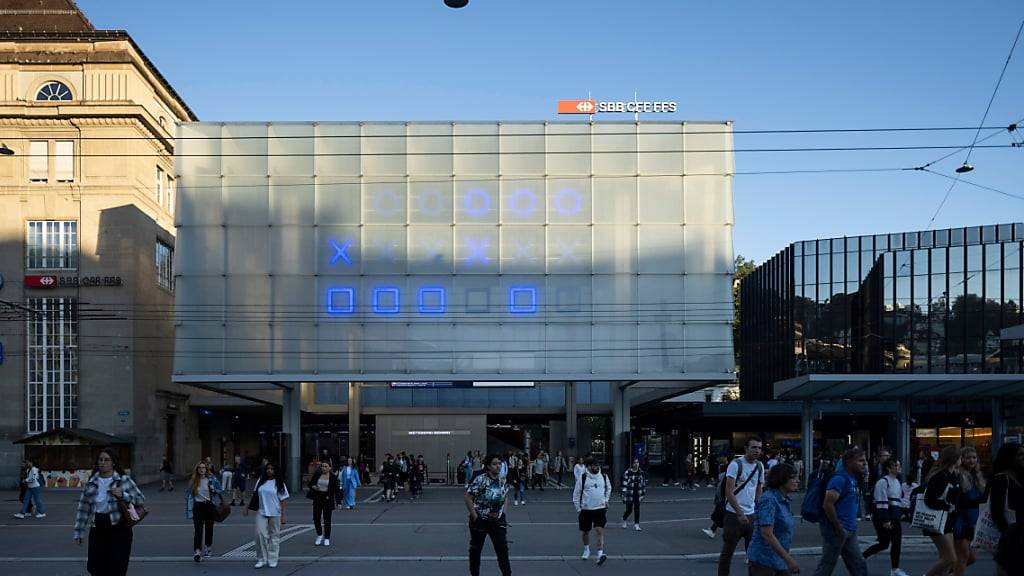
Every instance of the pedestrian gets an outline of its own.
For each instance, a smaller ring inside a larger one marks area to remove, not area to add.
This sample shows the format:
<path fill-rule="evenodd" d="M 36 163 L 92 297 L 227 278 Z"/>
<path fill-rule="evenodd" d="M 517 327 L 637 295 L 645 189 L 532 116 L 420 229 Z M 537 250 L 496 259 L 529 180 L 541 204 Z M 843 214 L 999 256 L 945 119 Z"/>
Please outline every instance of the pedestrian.
<path fill-rule="evenodd" d="M 822 555 L 813 576 L 831 576 L 840 556 L 850 576 L 866 576 L 868 572 L 866 563 L 859 547 L 857 536 L 857 518 L 860 505 L 859 480 L 867 465 L 865 454 L 862 449 L 854 447 L 845 451 L 842 456 L 842 467 L 834 473 L 827 484 L 822 509 L 824 515 L 818 526 L 822 537 Z"/>
<path fill-rule="evenodd" d="M 247 486 L 247 478 L 250 472 L 247 461 L 240 456 L 236 455 L 234 465 L 234 476 L 232 496 L 232 500 L 231 505 L 244 505 L 245 499 L 245 493 Z"/>
<path fill-rule="evenodd" d="M 357 460 L 357 465 L 359 472 L 359 485 L 366 485 L 371 483 L 370 471 L 370 465 L 364 454 L 360 454 Z"/>
<path fill-rule="evenodd" d="M 675 465 L 670 454 L 666 454 L 665 460 L 663 465 L 664 467 L 664 479 L 662 483 L 663 487 L 672 484 L 678 486 L 679 484 L 676 474 Z"/>
<path fill-rule="evenodd" d="M 552 468 L 559 486 L 564 486 L 563 481 L 563 475 L 568 469 L 567 461 L 560 449 L 552 462 Z"/>
<path fill-rule="evenodd" d="M 42 487 L 41 473 L 32 460 L 27 457 L 23 462 L 22 470 L 24 482 L 25 492 L 21 509 L 19 513 L 14 514 L 14 518 L 25 519 L 29 514 L 30 507 L 35 506 L 35 518 L 45 518 L 46 516 L 42 501 L 41 493 Z"/>
<path fill-rule="evenodd" d="M 586 467 L 584 464 L 584 462 L 593 456 L 588 451 L 582 459 L 577 460 L 574 464 L 573 468 L 574 480 L 574 485 L 579 483 L 581 478 L 586 471 Z"/>
<path fill-rule="evenodd" d="M 93 576 L 123 576 L 127 574 L 133 539 L 132 528 L 123 523 L 118 503 L 122 502 L 131 506 L 144 504 L 145 499 L 135 482 L 121 470 L 116 454 L 112 450 L 102 449 L 97 456 L 95 467 L 80 496 L 75 517 L 74 541 L 81 546 L 85 529 L 89 527 L 87 571 Z"/>
<path fill-rule="evenodd" d="M 471 481 L 473 470 L 473 455 L 471 451 L 467 451 L 466 457 L 463 460 L 459 467 L 463 477 L 462 482 L 467 489 Z"/>
<path fill-rule="evenodd" d="M 767 471 L 764 493 L 756 502 L 756 527 L 747 556 L 749 561 L 748 576 L 782 576 L 800 573 L 800 566 L 790 554 L 790 550 L 795 522 L 791 509 L 790 494 L 797 490 L 800 481 L 795 469 L 787 463 L 777 463 Z"/>
<path fill-rule="evenodd" d="M 250 502 L 244 513 L 248 515 L 249 510 L 256 512 L 256 535 L 255 540 L 257 561 L 253 568 L 259 569 L 267 566 L 277 568 L 280 548 L 280 528 L 286 524 L 286 510 L 285 501 L 290 497 L 282 475 L 277 473 L 277 468 L 274 464 L 266 462 L 262 476 L 255 485 Z"/>
<path fill-rule="evenodd" d="M 544 452 L 540 451 L 533 462 L 533 487 L 535 488 L 539 487 L 540 491 L 544 491 L 544 485 L 546 481 L 547 458 Z"/>
<path fill-rule="evenodd" d="M 887 455 L 883 462 L 885 474 L 876 481 L 873 492 L 874 513 L 872 519 L 878 541 L 862 552 L 865 559 L 888 548 L 890 552 L 891 576 L 908 576 L 900 567 L 901 562 L 903 505 L 904 497 L 901 476 L 902 471 L 901 462 Z"/>
<path fill-rule="evenodd" d="M 993 477 L 990 490 L 989 507 L 993 522 L 1001 533 L 995 556 L 998 576 L 1010 576 L 1024 564 L 1024 524 L 1020 520 L 1024 515 L 1024 446 L 1015 442 L 1006 442 L 998 450 L 993 467 Z"/>
<path fill-rule="evenodd" d="M 764 467 L 760 461 L 762 442 L 757 437 L 750 437 L 746 442 L 744 456 L 735 459 L 727 465 L 724 481 L 723 496 L 725 500 L 725 509 L 722 522 L 723 532 L 723 544 L 718 563 L 718 576 L 729 576 L 732 558 L 740 539 L 744 539 L 745 549 L 748 549 L 753 536 L 753 516 L 756 510 L 756 503 L 763 493 L 764 481 Z"/>
<path fill-rule="evenodd" d="M 693 457 L 691 453 L 687 453 L 684 457 L 681 466 L 681 473 L 683 477 L 681 488 L 685 490 L 688 488 L 692 491 L 696 490 L 694 483 L 697 470 L 693 466 Z"/>
<path fill-rule="evenodd" d="M 953 529 L 956 558 L 956 564 L 953 570 L 953 576 L 964 576 L 967 567 L 975 563 L 977 559 L 975 552 L 971 545 L 975 535 L 975 527 L 980 515 L 980 504 L 986 501 L 988 497 L 988 490 L 986 480 L 980 468 L 979 458 L 975 448 L 969 446 L 962 449 L 961 454 L 961 465 L 959 471 L 961 491 L 961 496 L 955 510 L 955 520 Z"/>
<path fill-rule="evenodd" d="M 578 514 L 578 523 L 583 545 L 582 559 L 587 560 L 590 556 L 590 533 L 592 529 L 596 532 L 597 546 L 597 566 L 603 565 L 607 559 L 604 548 L 605 527 L 607 522 L 607 510 L 612 490 L 611 482 L 601 469 L 595 458 L 590 457 L 585 462 L 586 471 L 574 488 L 573 495 L 573 503 Z"/>
<path fill-rule="evenodd" d="M 215 497 L 223 497 L 223 486 L 208 468 L 204 461 L 200 461 L 195 465 L 191 475 L 189 488 L 186 492 L 185 503 L 185 517 L 193 521 L 193 560 L 198 563 L 203 557 L 207 558 L 212 555 L 213 535 L 213 528 L 216 516 L 216 510 L 214 502 Z"/>
<path fill-rule="evenodd" d="M 640 520 L 640 503 L 645 498 L 646 479 L 645 475 L 640 468 L 640 463 L 638 459 L 634 459 L 631 466 L 624 471 L 621 486 L 621 494 L 625 509 L 622 519 L 622 528 L 627 528 L 627 520 L 631 513 L 634 515 L 633 523 L 635 531 L 641 531 Z"/>
<path fill-rule="evenodd" d="M 780 462 L 779 461 L 777 452 L 773 452 L 768 453 L 768 458 L 766 463 L 766 467 L 768 471 L 769 471 Z"/>
<path fill-rule="evenodd" d="M 938 558 L 926 572 L 926 576 L 943 576 L 953 568 L 957 560 L 954 542 L 953 529 L 956 519 L 954 512 L 961 493 L 958 469 L 962 452 L 958 446 L 950 445 L 943 448 L 938 461 L 932 465 L 925 479 L 924 504 L 934 510 L 944 510 L 949 512 L 941 533 L 924 530 L 924 534 L 931 539 L 938 553 Z"/>
<path fill-rule="evenodd" d="M 409 471 L 410 493 L 410 500 L 415 500 L 422 494 L 426 471 L 425 466 L 422 460 L 411 463 Z"/>
<path fill-rule="evenodd" d="M 361 485 L 360 474 L 355 466 L 352 458 L 347 458 L 347 462 L 340 472 L 339 477 L 341 487 L 347 508 L 350 510 L 354 509 L 356 505 L 356 489 Z"/>
<path fill-rule="evenodd" d="M 513 493 L 513 500 L 514 506 L 525 505 L 525 485 L 524 468 L 525 464 L 522 458 L 514 452 L 509 457 L 507 482 Z"/>
<path fill-rule="evenodd" d="M 716 458 L 714 480 L 710 479 L 710 473 L 709 471 L 708 487 L 715 487 L 715 492 L 714 503 L 716 508 L 720 505 L 724 505 L 724 480 L 729 461 L 725 454 L 719 454 Z M 709 539 L 715 539 L 717 530 L 720 526 L 713 517 L 710 526 L 701 530 Z"/>
<path fill-rule="evenodd" d="M 505 478 L 500 476 L 500 457 L 496 454 L 491 454 L 481 461 L 486 463 L 486 472 L 477 476 L 470 484 L 464 498 L 469 517 L 468 523 L 470 535 L 469 558 L 470 576 L 479 576 L 482 547 L 486 539 L 490 537 L 502 576 L 511 576 L 507 538 L 507 523 L 506 514 L 509 487 Z"/>
<path fill-rule="evenodd" d="M 317 536 L 314 542 L 315 546 L 330 546 L 330 540 L 332 529 L 332 518 L 333 512 L 342 501 L 342 489 L 337 475 L 332 472 L 330 460 L 322 460 L 311 478 L 307 495 L 312 502 L 313 521 Z"/>
<path fill-rule="evenodd" d="M 159 471 L 161 474 L 161 486 L 159 490 L 160 492 L 167 491 L 173 491 L 174 487 L 174 478 L 173 467 L 168 457 L 164 455 Z"/>
<path fill-rule="evenodd" d="M 381 480 L 384 486 L 384 502 L 392 502 L 396 496 L 396 484 L 398 479 L 399 469 L 394 460 L 391 454 L 387 454 L 385 461 L 381 468 Z"/>
<path fill-rule="evenodd" d="M 235 461 L 230 461 L 221 468 L 220 475 L 220 482 L 224 492 L 227 493 L 233 494 L 234 487 L 235 465 Z"/>

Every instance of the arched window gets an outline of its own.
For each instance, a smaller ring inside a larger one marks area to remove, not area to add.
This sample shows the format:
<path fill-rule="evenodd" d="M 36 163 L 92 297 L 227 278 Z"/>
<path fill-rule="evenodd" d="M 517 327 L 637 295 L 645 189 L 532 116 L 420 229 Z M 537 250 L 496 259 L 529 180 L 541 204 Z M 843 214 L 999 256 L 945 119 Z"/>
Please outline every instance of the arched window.
<path fill-rule="evenodd" d="M 36 96 L 36 101 L 68 101 L 72 100 L 72 94 L 69 88 L 63 83 L 56 81 L 50 81 L 41 86 Z"/>

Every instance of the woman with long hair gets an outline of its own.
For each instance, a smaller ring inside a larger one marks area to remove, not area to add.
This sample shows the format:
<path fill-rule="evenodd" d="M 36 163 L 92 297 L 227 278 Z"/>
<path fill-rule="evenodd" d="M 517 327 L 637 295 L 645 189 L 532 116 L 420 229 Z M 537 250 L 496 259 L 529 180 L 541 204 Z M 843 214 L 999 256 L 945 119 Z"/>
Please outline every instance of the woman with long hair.
<path fill-rule="evenodd" d="M 337 477 L 332 471 L 330 461 L 321 461 L 310 481 L 308 497 L 314 502 L 312 508 L 314 525 L 317 535 L 314 545 L 330 546 L 333 512 L 342 501 L 341 486 Z"/>
<path fill-rule="evenodd" d="M 280 535 L 281 527 L 286 524 L 285 503 L 289 496 L 283 473 L 279 474 L 276 466 L 268 462 L 264 467 L 262 476 L 255 486 L 249 505 L 244 512 L 247 516 L 249 510 L 256 512 L 256 545 L 257 561 L 254 567 L 258 569 L 267 566 L 273 568 L 277 566 L 280 548 Z"/>
<path fill-rule="evenodd" d="M 146 500 L 135 482 L 124 473 L 119 464 L 117 455 L 113 450 L 104 449 L 99 452 L 94 469 L 81 494 L 77 507 L 74 531 L 74 541 L 81 546 L 85 529 L 89 527 L 87 571 L 94 576 L 123 576 L 127 573 L 133 538 L 132 528 L 123 524 L 118 502 L 123 502 L 129 505 L 141 504 Z"/>
<path fill-rule="evenodd" d="M 359 470 L 357 470 L 352 458 L 349 457 L 346 464 L 339 473 L 339 479 L 346 505 L 349 510 L 354 509 L 356 505 L 356 489 L 362 484 Z"/>
<path fill-rule="evenodd" d="M 223 497 L 222 485 L 203 460 L 195 465 L 191 476 L 189 488 L 186 492 L 186 500 L 185 512 L 186 518 L 192 520 L 194 529 L 193 538 L 193 560 L 198 563 L 204 557 L 210 557 L 212 553 L 213 535 L 213 528 L 216 512 L 214 499 Z"/>
<path fill-rule="evenodd" d="M 976 563 L 976 554 L 971 545 L 975 534 L 975 526 L 980 515 L 979 506 L 988 498 L 988 490 L 986 480 L 980 468 L 980 464 L 977 452 L 974 447 L 964 447 L 961 453 L 961 465 L 959 471 L 961 490 L 961 495 L 955 512 L 954 541 L 957 559 L 956 564 L 953 569 L 953 576 L 964 576 L 966 567 Z"/>
<path fill-rule="evenodd" d="M 1020 520 L 1024 512 L 1024 446 L 1015 442 L 1007 442 L 1000 447 L 993 466 L 993 476 L 990 486 L 989 507 L 993 521 L 1000 531 L 1001 535 L 995 557 L 997 572 L 1000 576 L 1015 574 L 1024 563 L 1024 525 Z"/>
<path fill-rule="evenodd" d="M 957 446 L 952 445 L 944 447 L 938 460 L 932 465 L 925 479 L 924 503 L 931 509 L 949 511 L 948 517 L 941 533 L 923 531 L 931 539 L 937 550 L 939 556 L 926 573 L 926 576 L 944 576 L 953 568 L 957 558 L 954 545 L 953 528 L 955 521 L 955 507 L 960 497 L 960 482 L 958 470 L 961 457 L 961 449 Z"/>
<path fill-rule="evenodd" d="M 903 485 L 900 477 L 902 470 L 901 462 L 894 457 L 884 462 L 884 475 L 876 483 L 873 493 L 874 511 L 872 518 L 878 541 L 863 552 L 864 559 L 889 548 L 891 565 L 890 576 L 908 576 L 900 567 L 901 560 L 903 503 Z"/>
<path fill-rule="evenodd" d="M 13 514 L 15 518 L 23 519 L 30 514 L 30 510 L 34 506 L 36 518 L 42 518 L 46 517 L 41 496 L 41 489 L 45 482 L 40 471 L 35 465 L 31 458 L 25 458 L 23 462 L 22 473 L 22 485 L 25 491 L 20 512 Z"/>

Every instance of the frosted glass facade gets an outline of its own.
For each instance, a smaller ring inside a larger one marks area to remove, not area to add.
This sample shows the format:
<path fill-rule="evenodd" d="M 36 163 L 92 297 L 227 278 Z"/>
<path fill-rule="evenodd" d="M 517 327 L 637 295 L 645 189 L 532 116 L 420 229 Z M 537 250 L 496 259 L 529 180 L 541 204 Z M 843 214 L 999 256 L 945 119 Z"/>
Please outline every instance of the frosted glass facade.
<path fill-rule="evenodd" d="M 504 377 L 526 380 L 690 379 L 732 371 L 732 153 L 730 123 L 565 123 L 360 123 L 182 124 L 178 130 L 176 169 L 178 179 L 177 348 L 175 370 L 178 375 L 271 374 L 283 380 L 441 380 Z"/>

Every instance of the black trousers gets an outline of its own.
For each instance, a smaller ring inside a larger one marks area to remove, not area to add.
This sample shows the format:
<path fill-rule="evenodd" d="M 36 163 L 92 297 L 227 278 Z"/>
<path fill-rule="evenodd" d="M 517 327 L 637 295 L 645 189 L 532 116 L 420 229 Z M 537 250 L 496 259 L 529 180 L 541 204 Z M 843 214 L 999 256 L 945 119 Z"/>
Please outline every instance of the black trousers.
<path fill-rule="evenodd" d="M 886 529 L 883 524 L 886 519 L 883 514 L 877 513 L 873 515 L 872 522 L 876 531 L 878 542 L 865 549 L 863 553 L 864 558 L 867 558 L 890 547 L 891 567 L 894 569 L 899 567 L 901 558 L 902 536 L 902 527 L 900 521 L 896 520 L 890 521 L 890 529 Z"/>
<path fill-rule="evenodd" d="M 88 540 L 88 550 L 87 571 L 92 576 L 126 576 L 130 559 L 133 536 L 132 530 L 121 525 L 112 526 L 109 514 L 95 514 L 95 526 L 90 529 Z"/>
<path fill-rule="evenodd" d="M 313 501 L 313 513 L 314 525 L 317 535 L 330 540 L 332 525 L 332 518 L 334 506 L 334 502 L 330 498 L 329 494 L 316 492 Z"/>
<path fill-rule="evenodd" d="M 540 474 L 534 473 L 532 477 L 533 489 L 539 487 L 541 491 L 543 491 L 546 478 L 544 474 Z"/>
<path fill-rule="evenodd" d="M 210 502 L 194 502 L 192 518 L 194 530 L 193 537 L 193 550 L 202 550 L 204 543 L 207 548 L 212 547 L 213 541 L 213 530 L 215 511 L 213 504 Z"/>
<path fill-rule="evenodd" d="M 485 540 L 489 536 L 496 555 L 500 571 L 503 576 L 511 576 L 507 539 L 507 521 L 503 514 L 499 519 L 493 519 L 481 517 L 469 523 L 470 538 L 469 559 L 470 576 L 480 576 L 481 554 Z"/>
<path fill-rule="evenodd" d="M 640 500 L 638 494 L 634 494 L 631 500 L 625 501 L 625 511 L 621 519 L 625 522 L 631 513 L 634 515 L 634 523 L 639 525 L 640 519 Z"/>

